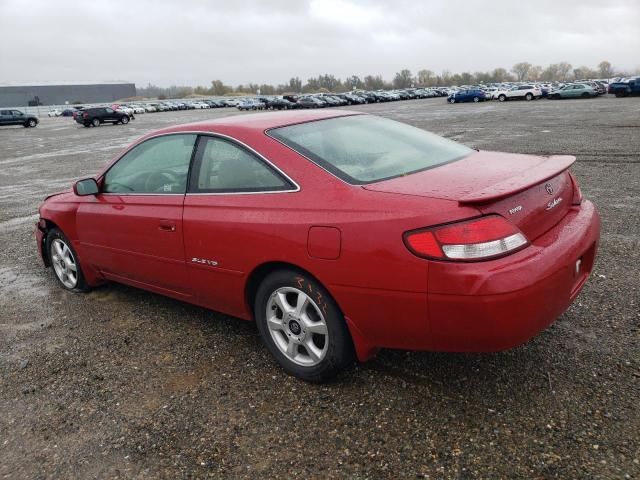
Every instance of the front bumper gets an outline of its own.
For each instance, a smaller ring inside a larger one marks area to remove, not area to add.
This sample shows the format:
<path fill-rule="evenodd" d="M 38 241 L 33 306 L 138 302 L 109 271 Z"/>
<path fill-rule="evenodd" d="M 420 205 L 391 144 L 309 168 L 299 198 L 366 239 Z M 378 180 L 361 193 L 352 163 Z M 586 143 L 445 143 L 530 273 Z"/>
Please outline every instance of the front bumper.
<path fill-rule="evenodd" d="M 37 244 L 37 246 L 40 258 L 41 258 L 45 266 L 49 266 L 48 258 L 45 254 L 44 249 L 45 231 L 41 226 L 39 222 L 35 224 L 34 234 Z"/>

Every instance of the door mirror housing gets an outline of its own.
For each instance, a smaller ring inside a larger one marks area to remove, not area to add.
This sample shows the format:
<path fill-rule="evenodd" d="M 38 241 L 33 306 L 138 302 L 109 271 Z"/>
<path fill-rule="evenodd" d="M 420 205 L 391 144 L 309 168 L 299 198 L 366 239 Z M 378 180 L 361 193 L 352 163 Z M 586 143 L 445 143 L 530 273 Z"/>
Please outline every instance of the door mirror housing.
<path fill-rule="evenodd" d="M 75 194 L 79 196 L 84 196 L 95 195 L 99 192 L 99 188 L 97 183 L 94 178 L 88 178 L 77 181 L 74 185 L 73 189 Z"/>

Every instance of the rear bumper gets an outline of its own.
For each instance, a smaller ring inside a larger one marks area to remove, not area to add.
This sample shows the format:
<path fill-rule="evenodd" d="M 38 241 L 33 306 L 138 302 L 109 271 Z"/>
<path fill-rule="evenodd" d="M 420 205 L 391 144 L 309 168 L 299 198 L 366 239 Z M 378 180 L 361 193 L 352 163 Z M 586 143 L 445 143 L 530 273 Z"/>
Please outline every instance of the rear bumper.
<path fill-rule="evenodd" d="M 422 351 L 485 352 L 505 350 L 524 343 L 546 328 L 568 308 L 581 290 L 593 268 L 600 232 L 600 218 L 592 202 L 583 201 L 582 205 L 573 207 L 561 221 L 522 250 L 506 257 L 490 261 L 471 263 L 424 261 L 429 293 L 361 289 L 353 287 L 332 286 L 331 291 L 345 313 L 359 359 L 363 361 L 373 355 L 378 348 L 395 348 Z M 579 259 L 580 267 L 576 273 L 576 263 Z"/>
<path fill-rule="evenodd" d="M 591 202 L 585 201 L 578 207 L 574 207 L 560 223 L 534 241 L 530 246 L 518 253 L 495 261 L 465 264 L 435 264 L 430 266 L 428 303 L 430 336 L 427 343 L 430 350 L 454 351 L 500 351 L 522 344 L 546 328 L 569 307 L 584 285 L 593 268 L 600 232 L 600 217 Z"/>

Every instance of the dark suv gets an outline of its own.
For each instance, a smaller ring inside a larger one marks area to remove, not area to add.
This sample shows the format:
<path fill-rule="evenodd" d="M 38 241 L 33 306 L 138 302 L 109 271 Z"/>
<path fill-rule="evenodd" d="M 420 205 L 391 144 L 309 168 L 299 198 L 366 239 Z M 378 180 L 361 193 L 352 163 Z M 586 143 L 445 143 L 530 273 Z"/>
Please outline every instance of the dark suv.
<path fill-rule="evenodd" d="M 39 122 L 38 118 L 34 115 L 26 114 L 18 110 L 12 109 L 6 109 L 4 110 L 0 110 L 0 126 L 9 125 L 22 125 L 25 127 L 35 127 Z"/>
<path fill-rule="evenodd" d="M 109 107 L 94 107 L 90 108 L 86 108 L 76 114 L 75 118 L 76 122 L 88 127 L 92 126 L 97 127 L 103 123 L 110 122 L 115 124 L 120 123 L 125 124 L 129 123 L 130 117 L 125 113 L 114 110 Z"/>

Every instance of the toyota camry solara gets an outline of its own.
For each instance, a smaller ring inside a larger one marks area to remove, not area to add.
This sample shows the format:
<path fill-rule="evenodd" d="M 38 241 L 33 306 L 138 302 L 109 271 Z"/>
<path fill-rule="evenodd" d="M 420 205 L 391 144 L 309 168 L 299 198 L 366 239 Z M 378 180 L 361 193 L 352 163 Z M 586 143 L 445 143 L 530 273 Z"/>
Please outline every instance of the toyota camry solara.
<path fill-rule="evenodd" d="M 404 124 L 360 113 L 328 110 L 245 115 L 163 129 L 137 140 L 95 177 L 77 181 L 72 190 L 48 197 L 42 205 L 36 231 L 37 243 L 45 265 L 52 267 L 61 286 L 72 291 L 85 291 L 106 281 L 121 282 L 255 322 L 267 348 L 286 371 L 308 381 L 324 381 L 355 360 L 366 361 L 381 347 L 412 350 L 463 351 L 496 351 L 516 347 L 544 329 L 571 305 L 591 272 L 599 240 L 600 222 L 595 206 L 584 198 L 570 169 L 574 156 L 536 156 L 478 151 Z"/>

